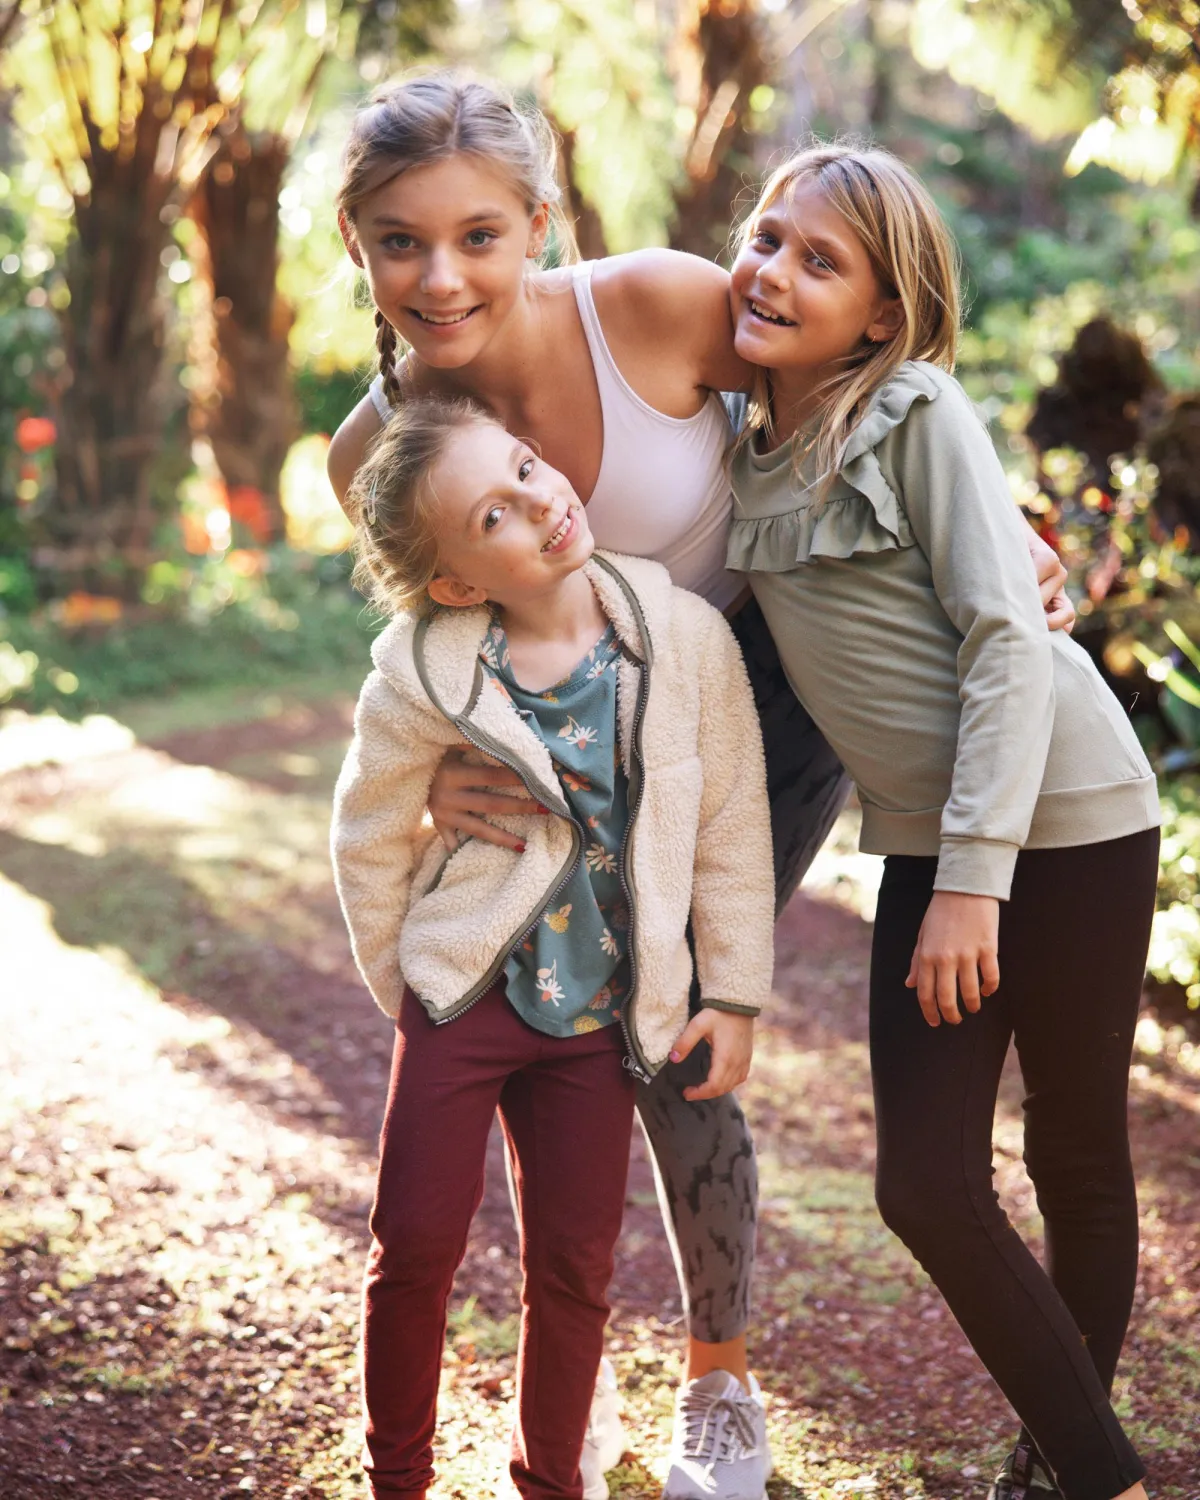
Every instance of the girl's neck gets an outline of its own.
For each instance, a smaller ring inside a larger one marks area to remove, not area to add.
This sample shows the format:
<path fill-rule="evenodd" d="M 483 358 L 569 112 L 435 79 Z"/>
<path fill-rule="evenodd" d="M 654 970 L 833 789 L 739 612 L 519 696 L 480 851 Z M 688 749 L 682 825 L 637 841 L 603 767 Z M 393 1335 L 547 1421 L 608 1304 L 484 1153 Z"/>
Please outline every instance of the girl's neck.
<path fill-rule="evenodd" d="M 769 373 L 773 434 L 777 447 L 789 441 L 800 431 L 808 427 L 818 407 L 820 390 L 830 377 L 827 369 L 791 368 L 772 368 Z"/>
<path fill-rule="evenodd" d="M 497 613 L 507 639 L 512 670 L 520 684 L 532 691 L 541 691 L 561 681 L 603 634 L 608 621 L 582 568 L 570 574 L 552 591 L 496 604 Z"/>

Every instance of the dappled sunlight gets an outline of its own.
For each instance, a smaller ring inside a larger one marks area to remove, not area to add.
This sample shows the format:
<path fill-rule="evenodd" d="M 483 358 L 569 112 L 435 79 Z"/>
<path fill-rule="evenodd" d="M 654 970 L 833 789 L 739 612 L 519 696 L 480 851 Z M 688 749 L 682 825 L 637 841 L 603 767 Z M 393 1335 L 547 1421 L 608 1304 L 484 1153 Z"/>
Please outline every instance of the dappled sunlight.
<path fill-rule="evenodd" d="M 7 710 L 0 714 L 0 776 L 17 770 L 48 764 L 63 765 L 132 748 L 135 740 L 133 733 L 124 725 L 106 715 L 90 715 L 78 722 L 67 720 L 52 712 L 32 714 L 17 710 Z"/>

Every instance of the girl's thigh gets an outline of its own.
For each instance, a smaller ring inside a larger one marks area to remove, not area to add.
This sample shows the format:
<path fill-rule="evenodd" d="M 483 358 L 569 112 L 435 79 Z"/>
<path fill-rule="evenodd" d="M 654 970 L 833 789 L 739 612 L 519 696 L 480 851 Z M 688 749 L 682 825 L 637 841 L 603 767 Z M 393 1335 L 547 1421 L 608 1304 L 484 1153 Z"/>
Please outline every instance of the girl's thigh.
<path fill-rule="evenodd" d="M 937 861 L 932 857 L 888 856 L 880 890 L 873 939 L 870 984 L 870 1044 L 879 1152 L 877 1169 L 881 1196 L 921 1194 L 937 1199 L 943 1183 L 962 1181 L 963 1173 L 990 1174 L 992 1124 L 1001 1071 L 1012 1032 L 1008 1007 L 989 996 L 978 1013 L 966 1015 L 960 1024 L 928 1025 L 920 1009 L 915 991 L 905 984 L 921 925 L 931 897 Z"/>
<path fill-rule="evenodd" d="M 628 1171 L 635 1085 L 631 1074 L 623 1067 L 623 1041 L 619 1026 L 610 1026 L 573 1038 L 543 1038 L 537 1061 L 507 1079 L 499 1103 L 519 1204 L 525 1246 L 537 1241 L 574 1242 L 608 1258 L 620 1230 Z"/>
<path fill-rule="evenodd" d="M 1000 932 L 1001 993 L 1012 1008 L 1015 1040 L 1027 1091 L 1026 1113 L 1035 1124 L 1042 1104 L 1054 1099 L 1071 1105 L 1063 1125 L 1075 1119 L 1083 1131 L 1093 1129 L 1105 1116 L 1123 1137 L 1128 1073 L 1155 902 L 1158 859 L 1157 828 L 1122 838 L 1071 848 L 1025 850 L 1018 859 L 1010 900 L 1002 909 Z"/>
<path fill-rule="evenodd" d="M 485 995 L 467 1013 L 444 1025 L 435 1025 L 414 995 L 406 990 L 397 1024 L 389 1091 L 380 1141 L 380 1166 L 370 1228 L 383 1243 L 424 1234 L 455 1237 L 469 1220 L 480 1199 L 489 1127 L 507 1077 L 531 1058 L 527 1032 L 499 987 Z"/>

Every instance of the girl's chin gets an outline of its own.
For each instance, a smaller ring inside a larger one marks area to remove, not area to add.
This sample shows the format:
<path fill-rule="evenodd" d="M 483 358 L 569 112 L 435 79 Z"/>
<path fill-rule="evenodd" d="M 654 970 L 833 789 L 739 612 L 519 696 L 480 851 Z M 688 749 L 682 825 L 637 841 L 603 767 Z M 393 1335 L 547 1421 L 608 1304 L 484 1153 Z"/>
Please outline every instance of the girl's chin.
<path fill-rule="evenodd" d="M 734 333 L 734 347 L 737 355 L 751 363 L 762 363 L 764 351 L 772 349 L 778 344 L 777 338 L 773 336 L 773 331 L 758 324 L 739 321 Z"/>

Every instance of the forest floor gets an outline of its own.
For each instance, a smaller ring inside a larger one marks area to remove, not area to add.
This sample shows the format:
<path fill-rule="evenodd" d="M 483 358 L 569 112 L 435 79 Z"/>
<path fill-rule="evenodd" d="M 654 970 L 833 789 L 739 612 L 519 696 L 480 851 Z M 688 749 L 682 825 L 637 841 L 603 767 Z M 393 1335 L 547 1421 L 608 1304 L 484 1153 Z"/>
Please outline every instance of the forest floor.
<path fill-rule="evenodd" d="M 350 699 L 224 694 L 162 702 L 72 728 L 12 715 L 0 726 L 0 1252 L 0 1492 L 1 1500 L 358 1497 L 357 1296 L 392 1033 L 355 976 L 332 889 L 326 850 L 329 793 L 350 726 Z M 865 996 L 875 862 L 853 855 L 850 817 L 777 928 L 776 1006 L 762 1027 L 754 1075 L 742 1094 L 761 1154 L 762 1226 L 753 1353 L 765 1389 L 776 1465 L 772 1497 L 981 1497 L 1014 1432 L 1012 1416 L 923 1275 L 879 1222 L 872 1200 L 872 1107 L 865 1043 Z M 1200 1037 L 1149 1008 L 1140 1024 L 1131 1100 L 1144 1233 L 1137 1306 L 1116 1393 L 1117 1407 L 1150 1467 L 1153 1496 L 1200 1498 Z M 487 1192 L 457 1284 L 444 1367 L 437 1500 L 500 1496 L 509 1430 L 517 1311 L 514 1230 L 495 1138 Z M 620 1375 L 629 1444 L 610 1486 L 624 1500 L 658 1496 L 680 1363 L 680 1300 L 639 1138 L 613 1294 L 610 1352 Z M 1019 1082 L 1008 1076 L 996 1129 L 997 1181 L 1017 1225 L 1036 1242 L 1039 1220 L 1020 1161 Z"/>

